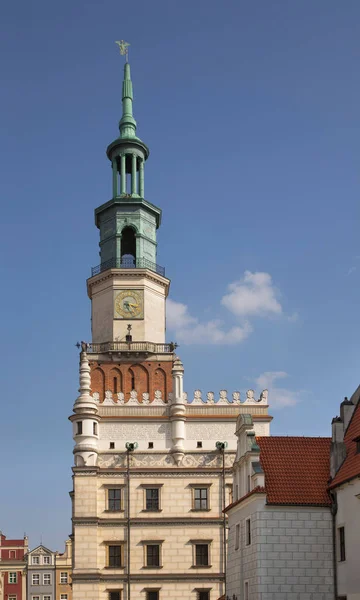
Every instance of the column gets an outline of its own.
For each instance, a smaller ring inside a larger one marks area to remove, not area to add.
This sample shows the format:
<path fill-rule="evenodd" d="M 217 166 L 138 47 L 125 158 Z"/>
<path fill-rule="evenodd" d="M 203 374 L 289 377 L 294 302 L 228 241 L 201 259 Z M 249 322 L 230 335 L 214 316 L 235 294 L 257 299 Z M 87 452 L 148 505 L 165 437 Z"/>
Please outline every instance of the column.
<path fill-rule="evenodd" d="M 141 158 L 140 160 L 139 177 L 139 193 L 140 197 L 144 198 L 144 159 Z"/>
<path fill-rule="evenodd" d="M 131 188 L 131 194 L 133 195 L 137 193 L 136 176 L 136 161 L 137 157 L 136 154 L 133 154 L 132 157 L 132 169 Z"/>
<path fill-rule="evenodd" d="M 113 184 L 113 198 L 117 198 L 116 197 L 118 194 L 118 177 L 117 162 L 115 157 L 112 161 Z"/>
<path fill-rule="evenodd" d="M 179 466 L 183 459 L 185 452 L 185 427 L 186 409 L 183 391 L 183 382 L 184 368 L 180 359 L 177 356 L 174 361 L 172 370 L 173 388 L 173 395 L 170 407 L 170 416 L 172 435 L 172 444 L 171 453 L 177 465 Z"/>
<path fill-rule="evenodd" d="M 121 173 L 120 171 L 121 179 L 121 194 L 124 195 L 126 194 L 126 156 L 125 154 L 121 154 Z"/>

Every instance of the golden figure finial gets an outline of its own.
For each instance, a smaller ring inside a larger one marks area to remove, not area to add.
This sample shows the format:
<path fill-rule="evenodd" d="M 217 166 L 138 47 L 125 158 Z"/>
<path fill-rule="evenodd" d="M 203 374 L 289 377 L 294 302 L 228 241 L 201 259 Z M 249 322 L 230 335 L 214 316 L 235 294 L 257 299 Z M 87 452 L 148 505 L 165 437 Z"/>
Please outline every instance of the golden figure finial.
<path fill-rule="evenodd" d="M 128 48 L 130 44 L 123 40 L 122 40 L 114 42 L 118 45 L 120 53 L 120 54 L 125 56 L 126 58 L 126 63 L 128 60 Z"/>

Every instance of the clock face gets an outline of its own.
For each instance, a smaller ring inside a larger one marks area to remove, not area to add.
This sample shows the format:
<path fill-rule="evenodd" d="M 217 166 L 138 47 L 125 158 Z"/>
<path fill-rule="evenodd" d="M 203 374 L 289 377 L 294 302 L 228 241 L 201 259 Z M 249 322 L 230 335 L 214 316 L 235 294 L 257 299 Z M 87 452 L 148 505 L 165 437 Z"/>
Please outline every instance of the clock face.
<path fill-rule="evenodd" d="M 143 290 L 134 290 L 130 289 L 128 290 L 124 290 L 115 294 L 114 311 L 114 318 L 135 319 L 141 319 L 144 317 Z"/>

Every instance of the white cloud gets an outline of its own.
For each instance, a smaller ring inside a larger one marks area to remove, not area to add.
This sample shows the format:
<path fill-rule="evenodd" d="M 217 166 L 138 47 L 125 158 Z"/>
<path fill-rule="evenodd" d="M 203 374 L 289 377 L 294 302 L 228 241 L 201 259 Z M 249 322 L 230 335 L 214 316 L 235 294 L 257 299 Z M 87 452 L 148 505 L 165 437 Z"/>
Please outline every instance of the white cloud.
<path fill-rule="evenodd" d="M 240 280 L 229 284 L 227 293 L 221 298 L 221 303 L 231 313 L 238 318 L 237 324 L 225 330 L 223 321 L 216 318 L 203 322 L 189 313 L 188 305 L 167 299 L 167 327 L 174 331 L 177 341 L 187 344 L 234 344 L 242 342 L 250 335 L 253 330 L 252 324 L 248 321 L 248 317 L 258 317 L 267 318 L 274 315 L 283 316 L 283 310 L 278 298 L 279 293 L 273 284 L 270 274 L 263 272 L 255 272 L 245 271 L 244 275 Z M 289 321 L 296 321 L 298 317 L 297 312 L 285 318 Z"/>
<path fill-rule="evenodd" d="M 287 373 L 283 371 L 277 371 L 273 372 L 264 372 L 256 378 L 255 383 L 261 390 L 265 389 L 269 389 L 269 405 L 274 408 L 280 408 L 293 406 L 300 401 L 303 393 L 302 391 L 295 391 L 285 387 L 281 387 L 277 385 L 277 381 L 288 377 Z"/>
<path fill-rule="evenodd" d="M 255 272 L 245 271 L 243 278 L 228 285 L 229 292 L 223 296 L 221 303 L 231 312 L 238 317 L 261 316 L 279 315 L 282 314 L 282 307 L 277 298 L 278 293 L 272 282 L 270 274 L 263 272 Z"/>
<path fill-rule="evenodd" d="M 244 322 L 241 326 L 234 326 L 227 330 L 224 327 L 222 321 L 216 319 L 207 321 L 202 323 L 196 318 L 189 314 L 188 307 L 184 304 L 168 299 L 167 302 L 167 327 L 175 332 L 176 337 L 176 341 L 186 344 L 234 344 L 242 342 L 252 331 L 252 327 L 248 322 Z"/>

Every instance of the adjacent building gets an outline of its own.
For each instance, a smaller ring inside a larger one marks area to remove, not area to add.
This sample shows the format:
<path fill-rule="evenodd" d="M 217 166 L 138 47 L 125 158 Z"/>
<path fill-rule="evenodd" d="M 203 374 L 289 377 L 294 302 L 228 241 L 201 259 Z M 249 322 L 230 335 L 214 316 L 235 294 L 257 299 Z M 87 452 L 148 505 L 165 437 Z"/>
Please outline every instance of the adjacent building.
<path fill-rule="evenodd" d="M 331 480 L 329 488 L 333 503 L 333 513 L 335 517 L 334 538 L 336 573 L 335 585 L 337 600 L 360 600 L 360 579 L 359 558 L 360 536 L 360 385 L 350 399 L 345 398 L 340 407 L 340 416 L 334 418 L 332 424 L 331 473 Z"/>
<path fill-rule="evenodd" d="M 184 366 L 175 353 L 176 345 L 165 340 L 165 303 L 170 284 L 164 268 L 157 264 L 157 231 L 161 223 L 161 210 L 145 198 L 145 164 L 150 152 L 137 135 L 132 109 L 133 92 L 129 64 L 125 63 L 120 134 L 106 149 L 112 171 L 112 198 L 95 210 L 95 222 L 100 231 L 100 264 L 92 270 L 87 287 L 92 306 L 92 342 L 81 344 L 80 363 L 80 387 L 71 418 L 75 443 L 72 498 L 73 548 L 73 600 L 112 600 L 215 600 L 225 592 L 226 538 L 226 518 L 222 510 L 231 502 L 232 468 L 236 451 L 235 425 L 239 415 L 250 413 L 260 435 L 267 435 L 271 418 L 268 414 L 267 391 L 256 397 L 251 389 L 242 403 L 238 392 L 229 393 L 225 390 L 203 394 L 198 389 L 188 398 L 183 386 Z"/>
<path fill-rule="evenodd" d="M 27 596 L 28 600 L 55 600 L 55 559 L 56 553 L 41 545 L 40 545 L 27 554 Z"/>
<path fill-rule="evenodd" d="M 56 600 L 72 600 L 72 542 L 69 538 L 65 543 L 65 552 L 61 554 L 57 553 L 55 557 L 55 572 Z"/>
<path fill-rule="evenodd" d="M 238 441 L 233 473 L 235 495 L 234 500 L 226 509 L 229 519 L 229 530 L 226 597 L 236 600 L 334 600 L 333 549 L 331 500 L 327 490 L 330 464 L 330 438 L 259 436 L 257 425 L 250 415 L 238 415 L 236 434 Z"/>
<path fill-rule="evenodd" d="M 0 600 L 26 600 L 26 561 L 25 556 L 28 550 L 28 539 L 25 535 L 23 539 L 7 539 L 4 534 L 0 531 Z"/>

